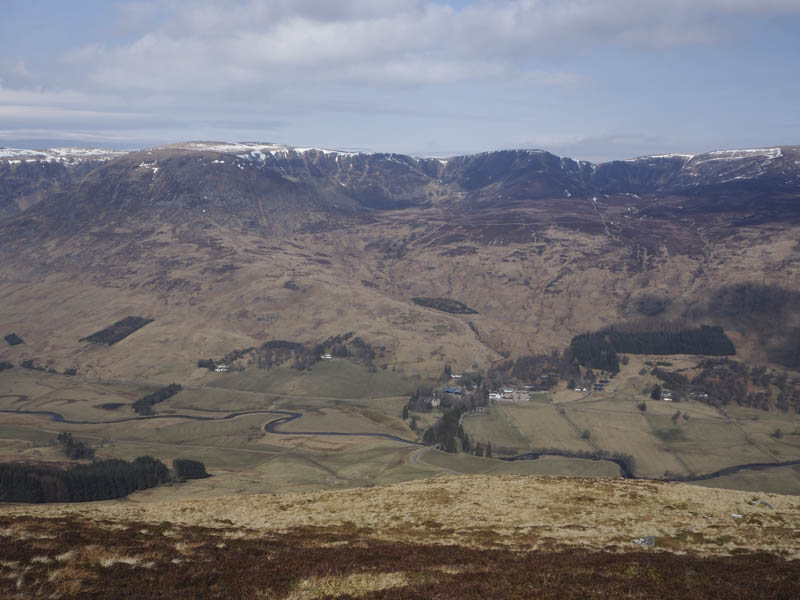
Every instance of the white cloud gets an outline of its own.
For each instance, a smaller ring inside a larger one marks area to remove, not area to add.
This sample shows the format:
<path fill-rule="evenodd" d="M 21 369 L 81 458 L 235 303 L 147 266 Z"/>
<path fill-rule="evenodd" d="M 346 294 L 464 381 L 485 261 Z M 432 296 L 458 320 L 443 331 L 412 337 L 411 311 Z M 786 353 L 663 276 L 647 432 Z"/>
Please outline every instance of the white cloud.
<path fill-rule="evenodd" d="M 33 76 L 29 70 L 25 60 L 12 60 L 4 58 L 0 55 L 0 90 L 7 88 L 14 88 L 29 85 L 33 80 Z"/>
<path fill-rule="evenodd" d="M 87 135 L 93 121 L 99 136 L 147 135 L 167 137 L 185 130 L 194 138 L 214 135 L 215 124 L 228 123 L 227 132 L 242 131 L 242 139 L 253 139 L 242 122 L 263 117 L 277 123 L 294 122 L 291 131 L 265 125 L 261 130 L 271 134 L 289 131 L 287 142 L 301 143 L 326 128 L 331 115 L 350 115 L 349 137 L 334 143 L 375 144 L 378 137 L 356 131 L 365 118 L 418 124 L 425 133 L 445 118 L 469 124 L 480 138 L 474 141 L 464 132 L 462 144 L 513 144 L 514 125 L 495 134 L 492 120 L 506 116 L 516 124 L 531 115 L 528 123 L 550 127 L 556 133 L 533 139 L 534 145 L 555 149 L 640 148 L 655 141 L 572 136 L 557 132 L 579 130 L 589 136 L 590 116 L 571 128 L 573 120 L 593 111 L 592 82 L 569 71 L 578 61 L 571 58 L 610 48 L 626 53 L 643 53 L 675 46 L 705 46 L 727 38 L 758 17 L 800 14 L 800 0 L 477 0 L 458 6 L 431 0 L 139 0 L 117 4 L 116 23 L 108 23 L 108 35 L 87 32 L 80 47 L 63 48 L 59 63 L 48 54 L 47 61 L 0 57 L 0 119 L 8 130 L 38 131 L 60 121 L 69 135 Z M 629 126 L 627 113 L 608 123 L 615 106 L 596 117 L 604 128 L 623 129 Z M 526 107 L 508 114 L 497 101 L 505 93 Z M 566 116 L 561 100 L 584 95 L 580 110 Z M 550 112 L 536 120 L 537 98 L 549 95 Z M 421 113 L 402 117 L 399 112 L 412 109 Z M 464 117 L 469 111 L 482 113 L 480 118 Z"/>
<path fill-rule="evenodd" d="M 343 0 L 336 2 L 289 0 L 226 2 L 218 0 L 171 1 L 166 4 L 159 27 L 154 27 L 153 4 L 137 2 L 122 7 L 123 14 L 131 14 L 131 27 L 139 23 L 152 29 L 142 31 L 134 41 L 114 47 L 88 45 L 65 54 L 67 63 L 84 66 L 94 83 L 103 88 L 153 91 L 183 88 L 188 92 L 214 90 L 228 85 L 267 89 L 294 81 L 341 81 L 409 85 L 498 78 L 528 78 L 541 86 L 575 82 L 557 71 L 548 77 L 546 66 L 555 54 L 569 54 L 574 48 L 613 44 L 624 46 L 647 47 L 708 43 L 724 35 L 724 17 L 732 15 L 800 11 L 798 0 L 675 0 L 657 3 L 640 0 L 523 0 L 477 1 L 459 10 L 449 5 L 415 0 Z"/>

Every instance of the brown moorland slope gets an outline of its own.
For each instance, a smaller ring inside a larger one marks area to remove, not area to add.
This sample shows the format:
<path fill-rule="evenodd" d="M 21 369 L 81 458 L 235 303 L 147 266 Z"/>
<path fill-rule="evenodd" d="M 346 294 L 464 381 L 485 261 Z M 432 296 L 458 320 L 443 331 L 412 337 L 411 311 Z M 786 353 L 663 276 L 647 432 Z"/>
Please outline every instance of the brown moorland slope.
<path fill-rule="evenodd" d="M 698 488 L 681 484 L 559 477 L 464 476 L 405 483 L 381 488 L 139 504 L 135 499 L 90 505 L 4 506 L 0 511 L 0 588 L 8 598 L 39 596 L 72 598 L 183 597 L 252 598 L 519 598 L 651 597 L 672 598 L 792 598 L 800 581 L 797 540 L 800 517 L 799 498 Z"/>
<path fill-rule="evenodd" d="M 32 359 L 59 370 L 76 366 L 84 375 L 163 382 L 189 377 L 197 360 L 276 339 L 315 343 L 350 330 L 385 350 L 381 363 L 425 374 L 439 373 L 447 361 L 460 370 L 491 365 L 502 359 L 563 348 L 573 335 L 633 318 L 682 319 L 697 323 L 719 323 L 729 329 L 740 355 L 764 363 L 783 356 L 795 367 L 794 333 L 800 325 L 800 302 L 789 302 L 772 311 L 773 294 L 800 289 L 796 171 L 797 149 L 789 147 L 682 157 L 653 157 L 591 166 L 537 151 L 498 152 L 441 161 L 389 155 L 359 155 L 271 146 L 192 143 L 128 154 L 100 164 L 76 181 L 64 183 L 31 207 L 0 221 L 0 288 L 3 324 L 27 341 L 24 345 L 0 348 L 0 358 L 16 363 Z M 131 314 L 155 321 L 110 348 L 79 340 Z M 451 314 L 413 303 L 414 297 L 450 299 L 470 307 L 478 314 Z M 742 285 L 756 286 L 754 303 L 728 302 L 720 315 L 720 297 Z M 662 300 L 657 316 L 644 308 L 653 297 Z"/>

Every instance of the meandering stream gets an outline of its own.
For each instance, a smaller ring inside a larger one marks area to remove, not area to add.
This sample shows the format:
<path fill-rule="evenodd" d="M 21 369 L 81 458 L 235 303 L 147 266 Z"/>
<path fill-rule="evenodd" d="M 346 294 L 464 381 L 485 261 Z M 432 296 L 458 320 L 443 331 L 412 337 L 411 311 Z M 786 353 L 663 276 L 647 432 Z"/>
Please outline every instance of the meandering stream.
<path fill-rule="evenodd" d="M 174 418 L 202 421 L 218 421 L 229 420 L 237 417 L 258 414 L 280 415 L 264 425 L 265 432 L 280 435 L 299 435 L 314 436 L 318 435 L 352 437 L 368 437 L 388 440 L 415 446 L 425 446 L 421 443 L 386 433 L 317 431 L 281 431 L 279 427 L 303 417 L 303 413 L 273 409 L 271 410 L 251 410 L 230 413 L 220 417 L 182 414 L 169 414 L 129 417 L 102 421 L 79 420 L 67 419 L 61 414 L 53 411 L 33 410 L 0 410 L 0 414 L 22 414 L 48 417 L 55 422 L 74 425 L 93 425 L 116 424 L 125 422 Z M 686 482 L 705 481 L 747 470 L 762 470 L 800 465 L 800 459 L 774 463 L 752 463 L 730 466 L 710 473 L 683 477 L 669 480 Z M 622 459 L 611 457 L 578 456 L 565 451 L 546 450 L 501 459 L 507 461 L 535 460 L 543 456 L 556 456 L 606 461 L 616 464 L 620 469 L 621 476 L 626 479 L 644 479 L 634 474 Z"/>

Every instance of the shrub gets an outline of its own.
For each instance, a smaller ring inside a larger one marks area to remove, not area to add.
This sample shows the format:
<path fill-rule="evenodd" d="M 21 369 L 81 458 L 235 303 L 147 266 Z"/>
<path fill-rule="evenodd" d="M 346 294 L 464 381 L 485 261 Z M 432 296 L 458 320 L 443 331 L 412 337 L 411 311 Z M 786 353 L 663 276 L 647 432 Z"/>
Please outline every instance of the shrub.
<path fill-rule="evenodd" d="M 199 461 L 184 459 L 175 459 L 173 462 L 173 466 L 177 478 L 182 479 L 193 479 L 209 477 L 210 476 L 207 472 L 203 463 Z"/>

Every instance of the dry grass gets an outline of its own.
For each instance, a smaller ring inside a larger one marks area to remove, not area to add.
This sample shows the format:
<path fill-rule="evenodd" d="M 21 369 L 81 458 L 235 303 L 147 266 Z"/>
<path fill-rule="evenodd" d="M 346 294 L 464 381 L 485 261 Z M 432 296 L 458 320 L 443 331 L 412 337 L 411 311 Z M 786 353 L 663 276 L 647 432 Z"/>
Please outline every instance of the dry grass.
<path fill-rule="evenodd" d="M 444 361 L 465 369 L 477 360 L 483 367 L 500 358 L 498 351 L 524 354 L 564 347 L 572 335 L 631 316 L 621 299 L 646 292 L 668 294 L 679 289 L 688 302 L 707 296 L 709 288 L 745 280 L 753 273 L 768 273 L 768 282 L 797 290 L 799 274 L 785 267 L 799 236 L 792 224 L 772 228 L 767 239 L 759 229 L 737 228 L 737 237 L 715 240 L 710 256 L 664 255 L 641 273 L 631 261 L 631 248 L 609 237 L 553 226 L 504 240 L 503 231 L 514 231 L 515 226 L 488 226 L 482 214 L 459 216 L 412 211 L 384 216 L 380 221 L 330 232 L 296 235 L 267 249 L 263 237 L 215 227 L 207 233 L 226 249 L 224 259 L 198 240 L 189 241 L 159 224 L 136 240 L 141 252 L 131 270 L 128 243 L 117 247 L 110 238 L 98 246 L 78 239 L 37 250 L 35 271 L 22 257 L 13 257 L 3 266 L 0 293 L 5 300 L 1 314 L 9 329 L 24 328 L 26 344 L 0 350 L 0 358 L 14 361 L 35 356 L 52 359 L 59 370 L 77 365 L 82 374 L 118 379 L 142 378 L 161 383 L 198 377 L 195 368 L 197 357 L 220 356 L 231 349 L 256 345 L 270 338 L 316 340 L 353 329 L 371 342 L 386 346 L 390 364 L 426 374 L 440 373 Z M 75 340 L 128 314 L 148 315 L 156 321 L 112 347 L 87 349 Z M 415 294 L 453 296 L 481 312 L 466 318 L 415 306 L 408 299 Z M 48 259 L 61 266 L 65 254 L 85 252 L 88 247 L 97 253 L 97 263 L 78 278 L 65 267 L 44 274 L 39 266 Z M 474 239 L 475 253 L 453 257 L 445 252 L 464 243 L 443 240 L 454 235 Z M 209 276 L 208 267 L 218 266 L 221 260 L 238 268 L 221 277 Z M 514 217 L 534 223 L 548 217 L 532 207 Z M 331 264 L 321 265 L 308 258 L 318 251 L 330 257 Z M 477 338 L 465 321 L 472 320 L 482 334 Z M 297 292 L 283 287 L 290 277 L 298 288 Z M 400 248 L 401 254 L 381 250 L 388 245 Z"/>
<path fill-rule="evenodd" d="M 738 551 L 770 551 L 789 557 L 800 557 L 797 534 L 800 524 L 800 497 L 711 489 L 684 484 L 608 479 L 498 475 L 474 475 L 407 482 L 391 486 L 338 491 L 242 496 L 167 502 L 107 502 L 88 505 L 6 506 L 0 508 L 0 516 L 67 516 L 87 514 L 97 519 L 151 523 L 164 522 L 226 530 L 245 528 L 257 531 L 286 531 L 300 527 L 344 528 L 391 540 L 533 549 L 546 548 L 555 543 L 600 549 L 611 546 L 622 549 L 637 548 L 632 539 L 653 534 L 657 540 L 672 540 L 670 550 L 723 555 Z M 750 503 L 755 499 L 769 503 L 773 508 Z M 185 546 L 173 546 L 173 552 L 184 553 Z M 685 537 L 686 531 L 701 537 Z M 731 514 L 745 515 L 741 520 Z"/>
<path fill-rule="evenodd" d="M 356 573 L 344 576 L 334 577 L 321 577 L 306 579 L 297 582 L 291 592 L 286 596 L 286 600 L 313 600 L 324 597 L 348 595 L 357 598 L 362 597 L 371 592 L 404 587 L 409 583 L 409 578 L 403 573 Z"/>
<path fill-rule="evenodd" d="M 614 547 L 594 551 L 562 543 L 552 537 L 541 550 L 515 549 L 500 545 L 488 550 L 465 544 L 420 544 L 416 542 L 382 539 L 354 524 L 325 528 L 303 527 L 286 531 L 242 530 L 246 535 L 234 539 L 218 529 L 128 521 L 122 531 L 110 531 L 107 521 L 78 518 L 49 519 L 18 517 L 14 522 L 35 532 L 48 530 L 56 537 L 46 551 L 13 541 L 0 544 L 0 596 L 15 600 L 37 597 L 74 599 L 215 598 L 290 600 L 325 598 L 409 598 L 459 600 L 466 598 L 676 598 L 792 598 L 800 578 L 800 563 L 764 553 L 738 553 L 732 556 L 709 557 L 637 550 L 625 553 Z M 175 540 L 184 545 L 185 554 L 175 557 Z M 41 560 L 54 554 L 63 560 Z M 697 535 L 690 535 L 696 544 L 702 539 Z M 429 526 L 438 530 L 440 524 L 431 522 Z"/>

